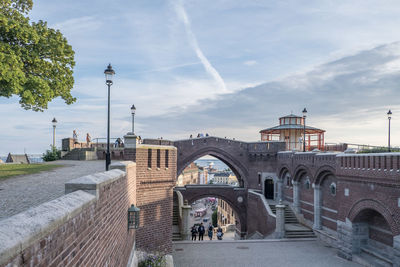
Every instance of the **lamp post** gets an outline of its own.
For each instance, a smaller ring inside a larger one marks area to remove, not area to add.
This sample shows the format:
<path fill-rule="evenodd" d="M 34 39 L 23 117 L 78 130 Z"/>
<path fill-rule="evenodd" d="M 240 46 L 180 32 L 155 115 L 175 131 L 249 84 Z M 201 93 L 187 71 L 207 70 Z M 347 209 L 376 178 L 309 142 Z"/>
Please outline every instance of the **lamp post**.
<path fill-rule="evenodd" d="M 108 107 L 107 126 L 107 143 L 106 162 L 106 171 L 110 170 L 109 169 L 109 166 L 111 162 L 110 153 L 110 88 L 113 83 L 113 75 L 115 75 L 115 71 L 112 68 L 111 64 L 109 64 L 107 68 L 104 72 L 106 80 L 106 83 L 108 87 Z"/>
<path fill-rule="evenodd" d="M 55 134 L 57 122 L 56 118 L 53 118 L 52 122 L 53 128 L 53 151 L 55 148 Z"/>
<path fill-rule="evenodd" d="M 306 150 L 306 117 L 307 111 L 305 107 L 302 112 L 303 114 L 303 136 L 304 134 L 303 143 L 303 152 L 307 151 Z"/>
<path fill-rule="evenodd" d="M 391 152 L 390 141 L 390 125 L 392 113 L 390 109 L 387 113 L 388 119 L 388 152 Z"/>
<path fill-rule="evenodd" d="M 132 121 L 132 133 L 134 136 L 134 118 L 136 109 L 134 105 L 134 103 L 131 107 Z"/>

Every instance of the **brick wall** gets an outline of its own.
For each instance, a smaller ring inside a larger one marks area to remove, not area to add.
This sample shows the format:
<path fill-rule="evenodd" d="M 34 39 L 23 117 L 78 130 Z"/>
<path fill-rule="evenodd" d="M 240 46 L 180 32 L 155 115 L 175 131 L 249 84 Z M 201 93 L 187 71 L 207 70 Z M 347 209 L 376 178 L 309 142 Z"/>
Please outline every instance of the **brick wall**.
<path fill-rule="evenodd" d="M 270 215 L 268 211 L 266 205 L 263 201 L 262 195 L 249 191 L 248 196 L 248 217 L 247 224 L 248 236 L 250 236 L 257 231 L 264 236 L 272 234 L 275 230 L 275 226 L 276 222 L 275 216 L 272 216 L 272 210 Z"/>
<path fill-rule="evenodd" d="M 124 159 L 135 160 L 137 169 L 137 204 L 141 211 L 141 227 L 137 233 L 136 240 L 137 249 L 149 252 L 154 252 L 171 253 L 172 249 L 172 216 L 173 194 L 173 188 L 176 182 L 176 148 L 171 146 L 165 146 L 142 144 L 138 144 L 135 149 L 124 149 Z M 166 161 L 166 153 L 168 153 L 168 161 Z"/>
<path fill-rule="evenodd" d="M 127 230 L 127 210 L 136 200 L 135 188 L 136 184 L 135 169 L 135 163 L 125 163 L 108 172 L 100 173 L 75 179 L 66 184 L 66 195 L 3 220 L 0 226 L 0 266 L 20 266 L 24 265 L 35 266 L 126 266 L 130 257 L 134 244 L 135 230 Z M 127 169 L 126 173 L 119 169 Z"/>

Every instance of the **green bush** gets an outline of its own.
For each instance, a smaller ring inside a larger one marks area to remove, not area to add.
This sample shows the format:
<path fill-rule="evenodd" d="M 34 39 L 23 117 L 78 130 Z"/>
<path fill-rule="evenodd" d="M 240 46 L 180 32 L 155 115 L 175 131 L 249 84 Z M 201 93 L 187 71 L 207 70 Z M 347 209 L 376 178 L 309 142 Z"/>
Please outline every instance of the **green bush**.
<path fill-rule="evenodd" d="M 46 153 L 43 154 L 42 159 L 45 161 L 53 161 L 61 159 L 61 151 L 56 149 L 57 148 L 53 147 L 52 148 L 51 150 L 47 150 Z"/>
<path fill-rule="evenodd" d="M 165 267 L 166 265 L 166 261 L 164 256 L 161 256 L 149 255 L 146 259 L 140 262 L 139 261 L 138 267 Z"/>
<path fill-rule="evenodd" d="M 217 215 L 218 217 L 217 213 L 217 209 L 213 212 L 212 217 L 212 223 L 214 227 L 217 227 Z"/>

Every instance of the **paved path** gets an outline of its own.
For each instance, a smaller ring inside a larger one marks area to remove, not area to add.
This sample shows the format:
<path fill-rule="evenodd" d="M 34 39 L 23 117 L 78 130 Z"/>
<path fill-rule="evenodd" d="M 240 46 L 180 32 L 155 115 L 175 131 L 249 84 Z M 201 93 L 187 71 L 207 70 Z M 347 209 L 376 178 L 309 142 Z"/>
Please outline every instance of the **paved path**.
<path fill-rule="evenodd" d="M 340 266 L 361 266 L 357 264 L 343 259 L 336 256 L 336 250 L 331 248 L 326 247 L 317 241 L 289 241 L 285 242 L 281 241 L 257 240 L 241 240 L 239 241 L 218 241 L 188 242 L 186 241 L 173 243 L 173 256 L 175 267 L 225 267 L 251 267 L 266 266 L 270 267 L 279 266 L 302 266 L 306 267 L 319 266 L 317 267 L 325 266 L 329 267 Z"/>
<path fill-rule="evenodd" d="M 0 181 L 0 220 L 18 213 L 32 207 L 64 195 L 64 183 L 72 179 L 76 178 L 97 172 L 105 171 L 105 161 L 75 161 L 64 160 L 60 161 L 51 162 L 51 164 L 61 164 L 66 167 L 57 168 L 52 170 L 29 175 L 24 175 L 13 177 Z"/>

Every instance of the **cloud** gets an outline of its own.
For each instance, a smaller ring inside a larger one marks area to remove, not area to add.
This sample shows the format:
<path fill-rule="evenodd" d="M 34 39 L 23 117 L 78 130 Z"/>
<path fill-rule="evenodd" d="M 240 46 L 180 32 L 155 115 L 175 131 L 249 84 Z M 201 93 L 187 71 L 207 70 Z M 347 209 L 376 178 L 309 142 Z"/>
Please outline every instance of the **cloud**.
<path fill-rule="evenodd" d="M 224 81 L 216 69 L 212 65 L 206 57 L 200 48 L 197 41 L 196 37 L 193 32 L 191 28 L 190 22 L 181 0 L 180 0 L 175 3 L 175 9 L 178 17 L 182 22 L 184 24 L 188 39 L 189 42 L 198 57 L 202 63 L 206 71 L 213 77 L 219 88 L 221 93 L 227 93 L 228 91 Z"/>
<path fill-rule="evenodd" d="M 394 114 L 400 114 L 400 106 L 397 101 L 400 97 L 400 91 L 397 86 L 400 82 L 400 74 L 396 68 L 387 68 L 383 71 L 378 71 L 384 66 L 396 65 L 400 57 L 400 43 L 393 43 L 357 53 L 332 62 L 320 65 L 309 71 L 266 83 L 212 99 L 206 100 L 201 100 L 198 104 L 189 106 L 185 109 L 191 111 L 172 116 L 150 117 L 146 119 L 147 125 L 152 126 L 151 132 L 146 126 L 143 130 L 147 133 L 154 132 L 164 132 L 160 129 L 169 129 L 169 136 L 173 137 L 177 136 L 184 137 L 191 133 L 206 132 L 213 134 L 231 135 L 232 137 L 257 140 L 261 129 L 278 125 L 278 117 L 289 114 L 292 110 L 299 115 L 305 106 L 309 111 L 309 124 L 327 130 L 326 137 L 326 142 L 341 142 L 385 145 L 386 141 L 387 125 L 386 111 L 391 108 Z M 396 123 L 393 115 L 392 124 L 392 143 L 400 146 L 400 124 Z"/>
<path fill-rule="evenodd" d="M 243 64 L 248 66 L 252 66 L 257 64 L 257 61 L 253 60 L 247 60 L 249 61 L 245 61 Z"/>

